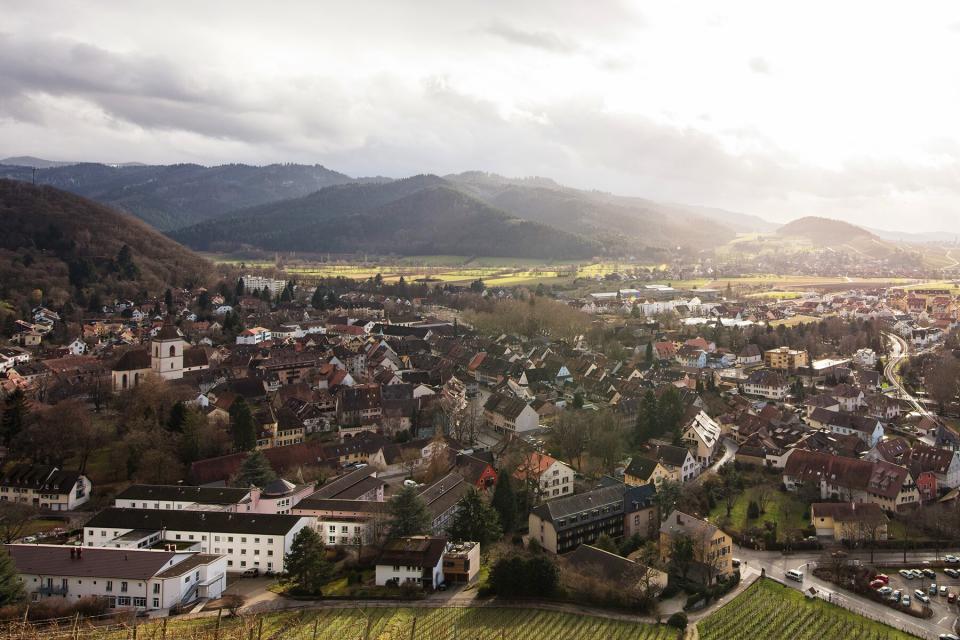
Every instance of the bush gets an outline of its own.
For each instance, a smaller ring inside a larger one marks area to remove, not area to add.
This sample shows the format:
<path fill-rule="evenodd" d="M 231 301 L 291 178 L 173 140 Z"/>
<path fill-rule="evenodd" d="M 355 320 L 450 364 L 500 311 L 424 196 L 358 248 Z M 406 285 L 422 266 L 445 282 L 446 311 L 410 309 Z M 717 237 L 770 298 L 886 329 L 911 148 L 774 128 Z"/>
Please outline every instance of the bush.
<path fill-rule="evenodd" d="M 688 619 L 686 614 L 682 612 L 678 612 L 671 615 L 667 621 L 667 625 L 677 629 L 684 630 L 686 629 L 688 623 Z"/>
<path fill-rule="evenodd" d="M 227 609 L 231 617 L 237 617 L 239 613 L 246 601 L 242 595 L 236 594 L 228 594 L 223 596 L 223 607 Z"/>
<path fill-rule="evenodd" d="M 499 559 L 493 566 L 490 573 L 489 583 L 493 592 L 504 597 L 529 597 L 534 595 L 546 597 L 551 597 L 556 593 L 559 582 L 559 570 L 551 558 L 544 554 L 512 554 Z"/>

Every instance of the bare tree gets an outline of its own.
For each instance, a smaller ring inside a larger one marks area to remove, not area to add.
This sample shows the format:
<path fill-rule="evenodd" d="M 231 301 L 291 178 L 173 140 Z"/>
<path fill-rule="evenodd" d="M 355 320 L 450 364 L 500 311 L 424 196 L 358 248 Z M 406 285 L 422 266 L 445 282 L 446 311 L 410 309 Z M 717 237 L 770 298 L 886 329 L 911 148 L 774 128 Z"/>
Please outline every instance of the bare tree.
<path fill-rule="evenodd" d="M 0 539 L 5 544 L 9 544 L 23 535 L 26 530 L 29 523 L 37 514 L 37 509 L 31 505 L 24 503 L 5 501 L 0 501 Z"/>
<path fill-rule="evenodd" d="M 766 506 L 768 506 L 773 495 L 771 487 L 767 484 L 761 482 L 754 490 L 754 498 L 757 503 L 761 514 L 766 513 Z"/>

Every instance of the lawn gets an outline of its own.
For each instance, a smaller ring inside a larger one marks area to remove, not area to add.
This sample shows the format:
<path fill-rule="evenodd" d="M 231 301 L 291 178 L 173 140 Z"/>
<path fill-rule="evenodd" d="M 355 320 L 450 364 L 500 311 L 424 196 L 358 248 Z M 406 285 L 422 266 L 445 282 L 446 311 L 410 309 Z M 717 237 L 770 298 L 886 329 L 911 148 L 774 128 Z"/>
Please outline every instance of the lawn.
<path fill-rule="evenodd" d="M 770 326 L 774 327 L 782 325 L 788 327 L 796 326 L 802 324 L 816 323 L 820 322 L 823 318 L 799 314 L 789 318 L 770 322 Z"/>
<path fill-rule="evenodd" d="M 800 591 L 788 588 L 773 581 L 759 580 L 719 610 L 696 624 L 700 640 L 728 640 L 764 638 L 772 639 L 811 640 L 845 640 L 863 639 L 904 640 L 916 637 L 878 622 L 873 621 L 819 599 L 807 599 Z"/>
<path fill-rule="evenodd" d="M 762 528 L 766 522 L 776 523 L 778 540 L 784 540 L 787 533 L 792 530 L 802 529 L 809 526 L 809 521 L 803 517 L 806 506 L 793 494 L 772 488 L 769 491 L 769 501 L 764 512 L 756 520 L 748 520 L 747 515 L 749 502 L 756 499 L 757 487 L 750 487 L 743 493 L 739 495 L 731 511 L 730 522 L 726 527 L 735 532 L 742 532 L 750 527 Z M 710 513 L 710 522 L 721 523 L 726 517 L 726 504 L 721 499 Z"/>

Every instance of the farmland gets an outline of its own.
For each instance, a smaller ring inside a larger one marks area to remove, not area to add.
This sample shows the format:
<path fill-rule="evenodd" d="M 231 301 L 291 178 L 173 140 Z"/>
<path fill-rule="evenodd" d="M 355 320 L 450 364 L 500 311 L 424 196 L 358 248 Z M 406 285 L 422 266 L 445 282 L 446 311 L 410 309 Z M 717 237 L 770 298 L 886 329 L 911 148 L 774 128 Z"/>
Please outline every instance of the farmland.
<path fill-rule="evenodd" d="M 809 600 L 800 592 L 769 580 L 759 580 L 719 610 L 697 624 L 700 640 L 745 640 L 759 638 L 789 638 L 797 640 L 852 639 L 904 640 L 916 637 L 883 624 L 862 617 L 819 599 Z"/>
<path fill-rule="evenodd" d="M 379 607 L 364 609 L 326 609 L 224 619 L 218 624 L 216 617 L 180 620 L 170 619 L 164 637 L 191 640 L 239 640 L 277 638 L 288 640 L 410 640 L 451 640 L 455 638 L 468 638 L 472 640 L 498 640 L 505 638 L 520 640 L 554 640 L 558 638 L 595 638 L 633 640 L 671 640 L 677 637 L 677 631 L 666 626 L 533 609 L 488 607 L 470 608 L 442 608 Z M 125 640 L 131 636 L 132 628 L 121 625 L 110 628 L 76 632 L 68 625 L 61 634 L 47 628 L 37 634 L 8 635 L 12 637 L 58 640 L 81 638 L 88 640 Z M 140 623 L 135 637 L 141 639 L 161 638 L 164 634 L 162 622 Z"/>

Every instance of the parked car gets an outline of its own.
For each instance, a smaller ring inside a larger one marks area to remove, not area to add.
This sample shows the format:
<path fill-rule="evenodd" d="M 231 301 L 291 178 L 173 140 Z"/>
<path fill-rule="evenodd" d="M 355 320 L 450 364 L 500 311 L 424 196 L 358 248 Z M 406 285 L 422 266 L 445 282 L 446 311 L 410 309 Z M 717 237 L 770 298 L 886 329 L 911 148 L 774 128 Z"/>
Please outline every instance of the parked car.
<path fill-rule="evenodd" d="M 950 633 L 943 633 L 945 634 L 940 634 L 938 637 L 939 640 L 960 640 L 960 637 L 954 634 Z"/>
<path fill-rule="evenodd" d="M 265 578 L 266 577 L 275 577 L 276 574 L 275 574 L 274 570 L 270 569 L 267 569 L 264 573 Z"/>
<path fill-rule="evenodd" d="M 879 580 L 872 580 L 869 585 L 871 589 L 877 590 L 884 586 L 885 586 L 883 582 Z"/>
<path fill-rule="evenodd" d="M 948 592 L 946 585 L 941 585 L 939 588 L 939 595 L 942 596 L 946 596 Z"/>
<path fill-rule="evenodd" d="M 908 580 L 913 579 L 914 577 L 913 571 L 911 570 L 902 569 L 898 573 L 904 578 Z"/>
<path fill-rule="evenodd" d="M 905 607 L 910 607 L 911 605 L 911 599 L 909 595 L 904 595 L 901 600 L 900 603 Z"/>
<path fill-rule="evenodd" d="M 914 593 L 917 600 L 926 604 L 928 604 L 930 601 L 929 597 L 921 590 L 917 589 Z"/>
<path fill-rule="evenodd" d="M 928 588 L 928 593 L 932 596 L 936 596 L 938 592 L 938 587 L 936 583 L 931 583 L 931 584 Z"/>
<path fill-rule="evenodd" d="M 898 589 L 898 590 L 893 591 L 889 599 L 895 602 L 899 602 L 901 599 L 902 595 L 902 591 Z"/>
<path fill-rule="evenodd" d="M 955 603 L 957 599 L 957 594 L 953 592 L 949 592 L 947 596 L 947 602 L 951 604 Z"/>
<path fill-rule="evenodd" d="M 873 579 L 875 580 L 882 581 L 884 585 L 885 584 L 889 584 L 889 576 L 885 574 L 876 574 Z"/>
<path fill-rule="evenodd" d="M 441 583 L 437 585 L 437 590 L 440 591 L 445 591 L 449 588 L 446 582 L 441 582 Z"/>
<path fill-rule="evenodd" d="M 936 577 L 936 574 L 934 570 L 929 568 L 924 568 L 922 571 L 922 575 L 932 579 Z"/>
<path fill-rule="evenodd" d="M 877 593 L 884 597 L 888 597 L 894 590 L 888 586 L 884 586 L 877 589 Z"/>
<path fill-rule="evenodd" d="M 259 576 L 259 568 L 251 568 L 244 571 L 243 570 L 242 577 L 252 577 L 254 578 Z"/>
<path fill-rule="evenodd" d="M 741 560 L 737 558 L 733 558 L 732 561 L 732 567 L 735 568 L 739 568 L 741 565 Z"/>
<path fill-rule="evenodd" d="M 944 556 L 944 561 L 951 564 L 960 563 L 960 557 L 959 557 L 949 554 Z"/>
<path fill-rule="evenodd" d="M 954 578 L 960 578 L 960 573 L 957 569 L 949 568 L 949 567 L 944 569 L 944 573 L 948 576 Z"/>
<path fill-rule="evenodd" d="M 802 582 L 804 578 L 802 572 L 797 570 L 787 570 L 785 573 L 786 578 L 799 582 Z"/>

